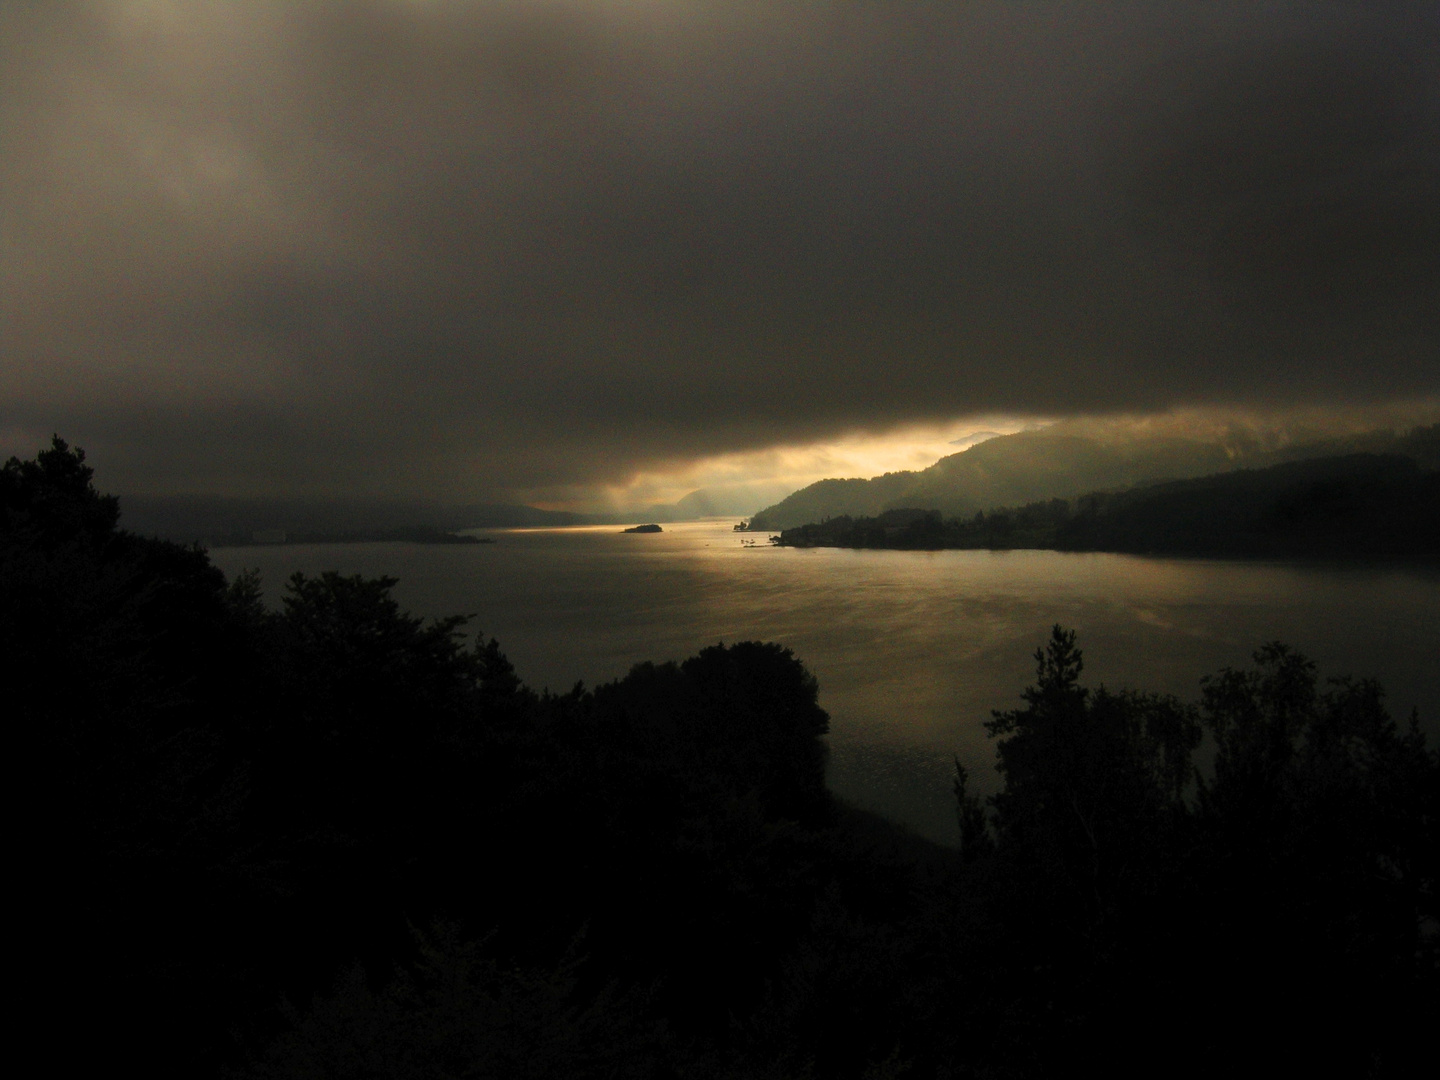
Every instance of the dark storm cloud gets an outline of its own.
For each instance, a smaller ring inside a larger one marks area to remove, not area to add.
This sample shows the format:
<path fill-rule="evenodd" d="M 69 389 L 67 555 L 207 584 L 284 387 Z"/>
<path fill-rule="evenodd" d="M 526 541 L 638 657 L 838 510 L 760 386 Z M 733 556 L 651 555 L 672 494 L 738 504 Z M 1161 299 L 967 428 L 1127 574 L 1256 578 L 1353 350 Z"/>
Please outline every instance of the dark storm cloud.
<path fill-rule="evenodd" d="M 450 496 L 616 479 L 641 464 L 977 412 L 1053 414 L 1205 404 L 1375 401 L 1440 395 L 1440 20 L 1431 4 L 856 4 L 458 2 L 144 3 L 55 1 L 1 7 L 4 430 L 11 441 L 60 427 L 110 460 L 130 488 L 421 490 Z"/>

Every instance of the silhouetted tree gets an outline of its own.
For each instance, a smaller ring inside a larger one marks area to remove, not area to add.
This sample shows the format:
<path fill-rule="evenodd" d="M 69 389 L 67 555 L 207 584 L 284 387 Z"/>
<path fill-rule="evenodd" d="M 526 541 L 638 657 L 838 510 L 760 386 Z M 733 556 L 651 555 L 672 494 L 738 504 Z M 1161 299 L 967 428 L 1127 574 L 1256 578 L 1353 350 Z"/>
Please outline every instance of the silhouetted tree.
<path fill-rule="evenodd" d="M 969 791 L 969 773 L 956 757 L 954 761 L 955 777 L 952 783 L 952 791 L 956 800 L 957 818 L 960 832 L 962 857 L 968 862 L 992 853 L 995 847 L 990 832 L 989 822 L 983 802 Z"/>
<path fill-rule="evenodd" d="M 119 517 L 118 499 L 99 494 L 92 485 L 93 469 L 85 463 L 85 452 L 77 447 L 74 451 L 57 434 L 48 450 L 41 451 L 33 462 L 11 457 L 0 470 L 0 525 L 10 543 L 21 542 L 50 549 L 64 543 L 77 541 L 102 542 L 111 538 Z"/>
<path fill-rule="evenodd" d="M 997 713 L 989 724 L 1005 786 L 991 801 L 997 845 L 994 908 L 1025 977 L 1009 991 L 1026 1004 L 997 1029 L 1000 1058 L 1015 1058 L 1023 1043 L 1037 1071 L 1088 1058 L 1125 1071 L 1146 1067 L 1172 1039 L 1187 1043 L 1194 1072 L 1209 1073 L 1242 1052 L 1260 1062 L 1394 1073 L 1405 1053 L 1418 1053 L 1423 1011 L 1436 1006 L 1435 811 L 1440 765 L 1414 724 L 1403 734 L 1392 721 L 1374 681 L 1338 679 L 1319 689 L 1314 664 L 1280 644 L 1256 652 L 1254 668 L 1205 679 L 1198 710 L 1168 697 L 1084 688 L 1074 633 L 1057 627 L 1037 657 L 1037 678 L 1020 709 Z M 983 837 L 979 803 L 967 793 L 961 776 L 955 786 L 963 832 Z M 1193 762 L 1205 738 L 1204 770 Z"/>
<path fill-rule="evenodd" d="M 1407 731 L 1399 730 L 1384 707 L 1382 691 L 1373 680 L 1333 679 L 1322 689 L 1312 662 L 1276 642 L 1259 650 L 1249 671 L 1226 670 L 1204 682 L 1200 716 L 1214 747 L 1213 770 L 1201 778 L 1197 814 L 1203 846 L 1190 887 L 1209 913 L 1199 940 L 1208 971 L 1250 970 L 1259 977 L 1236 981 L 1233 991 L 1246 1030 L 1264 1040 L 1276 1019 L 1283 1019 L 1313 1058 L 1350 1071 L 1390 1072 L 1419 1048 L 1420 1016 L 1437 1007 L 1436 950 L 1440 935 L 1435 898 L 1440 839 L 1436 832 L 1440 755 L 1428 751 L 1414 716 Z M 1295 1057 L 1274 1047 L 1273 1058 Z"/>

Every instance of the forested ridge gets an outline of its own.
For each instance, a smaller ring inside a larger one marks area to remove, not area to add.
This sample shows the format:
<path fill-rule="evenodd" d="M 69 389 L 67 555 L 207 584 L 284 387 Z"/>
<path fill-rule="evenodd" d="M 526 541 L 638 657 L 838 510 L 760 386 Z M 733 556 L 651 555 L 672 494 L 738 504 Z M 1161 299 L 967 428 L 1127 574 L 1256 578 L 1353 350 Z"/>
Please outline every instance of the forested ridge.
<path fill-rule="evenodd" d="M 1207 556 L 1389 558 L 1440 556 L 1440 469 L 1423 467 L 1415 458 L 1399 455 L 1353 454 L 1232 472 L 1114 492 L 1095 492 L 1073 499 L 1052 499 L 945 520 L 938 511 L 895 509 L 870 518 L 842 516 L 785 530 L 772 541 L 785 546 L 923 549 L 1043 549 Z M 1440 429 L 1429 431 L 1429 441 L 1440 446 Z"/>
<path fill-rule="evenodd" d="M 991 719 L 1004 789 L 982 801 L 956 766 L 957 850 L 942 849 L 836 801 L 824 787 L 825 716 L 814 679 L 784 646 L 753 642 L 713 646 L 681 663 L 643 664 L 607 685 L 551 695 L 523 687 L 498 644 L 456 618 L 425 622 L 398 609 L 389 578 L 295 575 L 279 610 L 266 609 L 253 576 L 227 581 L 203 551 L 120 531 L 117 501 L 97 492 L 84 457 L 57 438 L 48 450 L 0 469 L 0 644 L 20 795 L 14 894 L 20 897 L 25 1031 L 53 1071 L 199 1077 L 1030 1077 L 1103 1067 L 1110 1075 L 1205 1074 L 1247 1066 L 1398 1077 L 1430 1046 L 1437 996 L 1439 760 L 1411 721 L 1397 726 L 1373 681 L 1320 679 L 1310 662 L 1277 644 L 1260 648 L 1252 668 L 1209 677 L 1197 702 L 1086 685 L 1075 634 L 1055 628 L 1020 705 Z"/>
<path fill-rule="evenodd" d="M 839 517 L 877 518 L 891 511 L 927 510 L 961 521 L 997 507 L 1029 507 L 1058 499 L 1073 500 L 1092 492 L 1123 492 L 1160 483 L 1213 476 L 1241 469 L 1257 471 L 1308 459 L 1345 457 L 1358 454 L 1408 457 L 1431 471 L 1440 467 L 1440 426 L 1433 423 L 1400 431 L 1384 428 L 1340 436 L 1299 428 L 1265 431 L 1234 422 L 1207 433 L 1174 423 L 1154 426 L 1123 421 L 1071 420 L 1038 429 L 986 439 L 917 472 L 895 472 L 867 479 L 827 479 L 818 481 L 755 513 L 748 524 L 751 531 L 780 531 Z"/>

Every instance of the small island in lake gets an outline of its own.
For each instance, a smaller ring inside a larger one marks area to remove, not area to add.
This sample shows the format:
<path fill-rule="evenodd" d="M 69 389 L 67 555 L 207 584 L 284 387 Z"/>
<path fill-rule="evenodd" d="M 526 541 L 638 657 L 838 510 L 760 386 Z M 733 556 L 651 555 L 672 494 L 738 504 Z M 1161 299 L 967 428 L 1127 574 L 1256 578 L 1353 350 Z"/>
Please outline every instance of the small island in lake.
<path fill-rule="evenodd" d="M 664 531 L 659 524 L 650 523 L 624 529 L 623 533 L 659 533 Z"/>

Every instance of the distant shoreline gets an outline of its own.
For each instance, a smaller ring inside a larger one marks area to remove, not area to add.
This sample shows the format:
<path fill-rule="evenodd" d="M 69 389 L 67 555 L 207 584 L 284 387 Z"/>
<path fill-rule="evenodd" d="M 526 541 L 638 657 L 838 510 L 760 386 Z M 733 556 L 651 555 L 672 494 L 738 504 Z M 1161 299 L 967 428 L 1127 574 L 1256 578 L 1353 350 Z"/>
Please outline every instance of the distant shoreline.
<path fill-rule="evenodd" d="M 207 548 L 280 547 L 313 544 L 338 544 L 392 542 L 437 545 L 476 545 L 497 543 L 493 537 L 480 537 L 422 530 L 395 530 L 344 534 L 299 534 L 276 539 L 228 538 L 200 542 Z"/>

